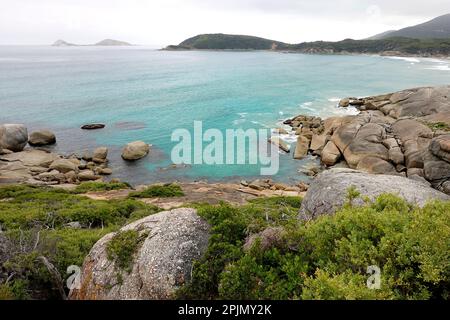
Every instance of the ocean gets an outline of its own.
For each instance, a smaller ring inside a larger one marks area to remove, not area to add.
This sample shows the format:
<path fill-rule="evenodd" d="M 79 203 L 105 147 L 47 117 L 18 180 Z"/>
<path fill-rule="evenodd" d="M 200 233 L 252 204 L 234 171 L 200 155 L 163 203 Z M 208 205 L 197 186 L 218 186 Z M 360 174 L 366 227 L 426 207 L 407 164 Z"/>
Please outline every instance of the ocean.
<path fill-rule="evenodd" d="M 280 127 L 284 119 L 301 114 L 315 115 L 325 117 L 355 112 L 336 108 L 339 98 L 351 96 L 359 97 L 386 93 L 419 86 L 450 84 L 450 61 L 437 59 L 364 56 L 286 54 L 271 52 L 206 52 L 192 51 L 180 52 L 160 51 L 145 47 L 34 47 L 0 46 L 0 123 L 25 123 L 30 131 L 45 128 L 54 131 L 59 141 L 53 150 L 66 154 L 77 153 L 100 146 L 109 146 L 111 166 L 115 177 L 134 184 L 168 181 L 198 180 L 221 181 L 252 179 L 259 176 L 260 167 L 256 165 L 212 165 L 172 166 L 171 151 L 176 143 L 171 141 L 171 134 L 176 129 L 193 129 L 194 121 L 202 121 L 204 129 L 268 129 Z M 292 184 L 309 178 L 299 172 L 302 168 L 318 161 L 312 157 L 299 161 L 292 159 L 292 154 L 280 154 L 280 171 L 271 179 Z M 119 154 L 125 144 L 136 140 L 142 140 L 153 145 L 150 156 L 135 163 L 125 163 Z M 105 123 L 107 128 L 97 131 L 81 131 L 80 126 L 88 123 Z M 284 137 L 293 143 L 295 137 Z"/>

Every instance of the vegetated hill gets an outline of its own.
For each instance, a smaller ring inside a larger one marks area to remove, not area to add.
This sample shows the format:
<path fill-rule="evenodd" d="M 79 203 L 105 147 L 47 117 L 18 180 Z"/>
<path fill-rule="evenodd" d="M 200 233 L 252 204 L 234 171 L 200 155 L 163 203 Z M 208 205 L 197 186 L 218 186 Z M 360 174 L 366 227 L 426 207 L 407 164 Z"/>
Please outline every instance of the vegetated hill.
<path fill-rule="evenodd" d="M 289 45 L 285 43 L 257 37 L 242 35 L 214 34 L 202 34 L 204 35 L 199 35 L 184 41 L 177 46 L 170 46 L 166 49 L 198 49 L 221 50 L 261 50 L 284 49 L 288 48 Z"/>
<path fill-rule="evenodd" d="M 418 25 L 405 28 L 397 31 L 384 33 L 373 37 L 368 39 L 384 39 L 394 37 L 405 37 L 419 39 L 441 39 L 450 38 L 450 14 L 445 14 L 447 15 L 440 16 L 427 22 Z"/>
<path fill-rule="evenodd" d="M 398 30 L 391 30 L 384 32 L 368 38 L 363 40 L 379 40 L 384 39 L 389 37 L 389 35 L 397 31 Z"/>
<path fill-rule="evenodd" d="M 95 44 L 87 45 L 81 45 L 77 44 L 69 43 L 63 40 L 57 40 L 52 46 L 62 47 L 73 46 L 132 46 L 129 43 L 121 41 L 109 39 L 105 39 Z"/>
<path fill-rule="evenodd" d="M 412 39 L 403 37 L 399 37 L 380 40 L 358 40 L 348 39 L 337 42 L 326 42 L 322 41 L 312 42 L 307 42 L 293 45 L 271 40 L 256 37 L 235 35 L 215 34 L 210 35 L 200 35 L 186 40 L 177 46 L 168 46 L 165 50 L 203 50 L 207 49 L 212 50 L 275 50 L 306 53 L 317 54 L 344 54 L 348 53 L 361 54 L 407 55 L 433 56 L 437 56 L 441 55 L 445 56 L 450 55 L 450 39 Z"/>
<path fill-rule="evenodd" d="M 292 50 L 307 53 L 342 53 L 375 54 L 381 54 L 396 55 L 401 54 L 427 56 L 446 55 L 444 56 L 450 55 L 450 39 L 414 39 L 398 37 L 381 40 L 356 40 L 348 39 L 337 42 L 324 42 L 322 41 L 298 44 L 291 47 Z"/>

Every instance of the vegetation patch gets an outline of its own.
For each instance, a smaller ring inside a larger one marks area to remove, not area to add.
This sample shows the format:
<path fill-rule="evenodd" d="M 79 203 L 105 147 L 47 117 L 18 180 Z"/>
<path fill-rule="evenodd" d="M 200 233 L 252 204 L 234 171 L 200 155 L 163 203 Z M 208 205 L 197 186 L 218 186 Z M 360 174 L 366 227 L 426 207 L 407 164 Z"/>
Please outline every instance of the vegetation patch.
<path fill-rule="evenodd" d="M 430 123 L 426 123 L 428 127 L 429 127 L 434 131 L 439 131 L 437 130 L 446 131 L 450 131 L 450 125 L 444 122 Z"/>
<path fill-rule="evenodd" d="M 107 247 L 107 253 L 109 261 L 114 261 L 116 266 L 121 270 L 124 270 L 128 272 L 131 272 L 133 266 L 134 256 L 137 250 L 148 235 L 148 233 L 141 234 L 134 230 L 128 230 L 126 231 L 118 232 L 108 244 Z"/>
<path fill-rule="evenodd" d="M 161 198 L 180 197 L 184 196 L 184 193 L 179 185 L 175 184 L 167 184 L 165 185 L 154 185 L 149 187 L 142 191 L 138 192 L 134 192 L 130 193 L 129 198 Z"/>
<path fill-rule="evenodd" d="M 212 226 L 212 235 L 206 255 L 194 265 L 192 282 L 178 291 L 179 298 L 190 299 L 380 299 L 449 299 L 450 295 L 450 202 L 432 202 L 423 208 L 413 207 L 400 198 L 392 195 L 382 195 L 377 200 L 362 207 L 353 207 L 352 202 L 360 194 L 352 188 L 347 204 L 333 216 L 323 216 L 314 221 L 300 222 L 294 214 L 277 214 L 269 208 L 279 200 L 269 199 L 265 210 L 254 204 L 238 208 L 224 205 L 213 207 L 205 207 L 199 212 Z M 243 244 L 250 234 L 255 234 L 268 227 L 283 226 L 283 241 L 277 242 L 270 248 L 262 249 L 260 239 L 249 250 L 243 250 Z M 369 289 L 367 285 L 369 266 L 378 266 L 381 270 L 381 287 L 377 290 Z M 287 211 L 298 212 L 297 208 L 286 206 Z"/>
<path fill-rule="evenodd" d="M 132 187 L 127 183 L 118 182 L 118 183 L 113 182 L 115 183 L 109 182 L 111 183 L 99 182 L 84 182 L 76 187 L 76 188 L 73 192 L 73 193 L 78 194 L 83 194 L 89 192 L 93 192 L 108 191 L 117 190 L 128 189 Z"/>
<path fill-rule="evenodd" d="M 53 279 L 46 268 L 37 257 L 44 256 L 55 266 L 63 279 L 67 277 L 66 271 L 69 266 L 74 265 L 81 266 L 85 258 L 95 243 L 108 233 L 115 232 L 125 225 L 137 220 L 161 211 L 161 209 L 132 199 L 105 201 L 97 201 L 59 189 L 19 185 L 0 187 L 0 199 L 8 199 L 8 201 L 0 201 L 0 224 L 2 232 L 0 236 L 0 299 L 61 299 Z M 74 228 L 70 223 L 78 223 L 79 228 Z"/>

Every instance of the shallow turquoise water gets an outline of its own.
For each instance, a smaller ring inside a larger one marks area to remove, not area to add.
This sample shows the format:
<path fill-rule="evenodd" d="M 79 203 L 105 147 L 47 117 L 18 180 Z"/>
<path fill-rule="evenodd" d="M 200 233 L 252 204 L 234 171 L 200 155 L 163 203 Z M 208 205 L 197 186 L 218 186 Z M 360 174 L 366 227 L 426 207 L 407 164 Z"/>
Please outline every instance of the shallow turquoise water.
<path fill-rule="evenodd" d="M 418 86 L 450 84 L 449 62 L 429 59 L 396 59 L 372 56 L 320 56 L 263 52 L 168 52 L 152 50 L 144 47 L 116 48 L 79 47 L 73 48 L 33 47 L 0 47 L 0 122 L 17 122 L 27 124 L 30 129 L 46 127 L 54 130 L 59 138 L 57 150 L 63 152 L 76 152 L 99 145 L 107 145 L 112 149 L 111 158 L 117 176 L 134 183 L 176 179 L 203 179 L 216 180 L 255 176 L 259 173 L 259 166 L 211 166 L 201 165 L 174 170 L 166 168 L 171 165 L 170 152 L 175 143 L 170 142 L 171 132 L 177 128 L 192 129 L 194 120 L 203 120 L 205 129 L 216 128 L 221 130 L 237 128 L 275 128 L 281 120 L 302 113 L 313 114 L 326 117 L 342 112 L 335 107 L 337 99 L 348 96 L 362 96 L 385 93 Z M 155 146 L 151 156 L 135 164 L 126 164 L 120 158 L 120 147 L 133 140 L 143 140 Z M 312 159 L 293 161 L 290 155 L 282 155 L 280 172 L 274 179 L 285 181 L 305 179 L 296 171 Z M 80 124 L 100 122 L 108 124 L 105 130 L 93 132 L 81 132 Z"/>

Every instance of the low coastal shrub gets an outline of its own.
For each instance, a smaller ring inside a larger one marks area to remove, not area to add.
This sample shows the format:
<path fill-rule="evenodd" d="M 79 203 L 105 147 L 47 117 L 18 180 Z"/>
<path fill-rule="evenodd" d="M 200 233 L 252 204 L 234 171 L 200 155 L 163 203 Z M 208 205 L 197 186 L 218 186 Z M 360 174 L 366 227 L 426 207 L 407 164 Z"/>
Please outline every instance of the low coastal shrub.
<path fill-rule="evenodd" d="M 132 198 L 157 198 L 157 197 L 161 198 L 180 197 L 184 196 L 184 193 L 179 185 L 175 184 L 167 184 L 165 185 L 154 185 L 149 187 L 142 191 L 138 192 L 134 192 L 130 193 L 129 197 Z"/>
<path fill-rule="evenodd" d="M 107 254 L 109 260 L 115 262 L 116 267 L 127 272 L 131 272 L 133 265 L 133 261 L 134 255 L 140 245 L 145 239 L 149 234 L 140 235 L 138 231 L 132 230 L 128 230 L 126 231 L 118 232 L 108 244 L 107 247 Z"/>
<path fill-rule="evenodd" d="M 117 231 L 123 226 L 134 221 L 161 211 L 161 209 L 132 199 L 105 201 L 97 201 L 62 190 L 51 188 L 23 186 L 24 185 L 0 187 L 0 255 L 0 299 L 57 299 L 61 298 L 51 275 L 38 257 L 44 256 L 55 266 L 63 279 L 67 277 L 66 271 L 69 266 L 74 265 L 80 266 L 94 244 L 106 234 Z M 76 223 L 75 227 L 70 223 Z"/>
<path fill-rule="evenodd" d="M 89 192 L 93 192 L 108 191 L 117 190 L 128 189 L 132 187 L 127 183 L 119 182 L 108 182 L 110 183 L 102 182 L 84 182 L 77 186 L 73 193 L 78 194 L 83 194 Z"/>
<path fill-rule="evenodd" d="M 192 283 L 179 290 L 179 298 L 198 299 L 450 299 L 450 202 L 434 201 L 422 208 L 414 207 L 394 195 L 382 195 L 375 201 L 362 207 L 353 207 L 350 202 L 333 216 L 323 216 L 311 222 L 300 222 L 294 215 L 276 219 L 264 219 L 259 223 L 252 222 L 258 215 L 258 210 L 249 206 L 238 208 L 224 206 L 205 208 L 201 213 L 212 226 L 212 235 L 207 253 L 194 267 Z M 283 226 L 283 240 L 264 250 L 260 240 L 254 242 L 250 250 L 243 250 L 243 244 L 250 233 L 256 233 L 269 226 L 279 226 Z M 378 266 L 381 271 L 381 289 L 369 289 L 366 282 L 371 275 L 366 273 L 369 266 Z M 354 189 L 350 195 L 352 199 L 359 196 Z"/>

